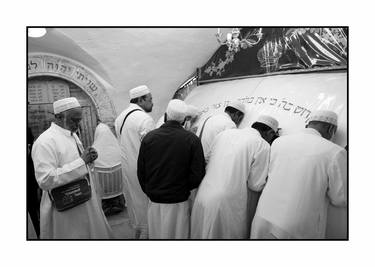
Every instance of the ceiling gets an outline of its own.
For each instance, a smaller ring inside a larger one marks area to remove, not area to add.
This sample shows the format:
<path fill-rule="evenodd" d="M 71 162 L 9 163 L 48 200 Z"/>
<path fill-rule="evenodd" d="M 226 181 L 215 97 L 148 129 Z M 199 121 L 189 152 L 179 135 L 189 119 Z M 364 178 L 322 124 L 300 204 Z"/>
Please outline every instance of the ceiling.
<path fill-rule="evenodd" d="M 150 116 L 157 120 L 164 112 L 167 104 L 180 84 L 184 82 L 196 69 L 206 63 L 220 45 L 215 38 L 216 28 L 49 28 L 46 35 L 40 38 L 28 38 L 28 52 L 44 52 L 53 53 L 68 57 L 78 61 L 90 68 L 112 85 L 113 89 L 108 92 L 119 114 L 129 104 L 128 93 L 129 89 L 142 84 L 148 85 L 153 92 L 154 109 Z M 230 29 L 222 29 L 223 34 Z"/>

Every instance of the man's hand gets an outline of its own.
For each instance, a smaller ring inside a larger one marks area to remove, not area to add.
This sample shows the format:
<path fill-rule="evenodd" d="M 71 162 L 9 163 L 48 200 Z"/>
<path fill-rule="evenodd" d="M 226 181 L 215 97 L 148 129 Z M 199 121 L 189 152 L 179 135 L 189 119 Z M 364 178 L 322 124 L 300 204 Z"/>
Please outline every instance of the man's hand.
<path fill-rule="evenodd" d="M 81 156 L 85 163 L 86 164 L 90 163 L 97 159 L 98 155 L 96 150 L 92 147 L 88 147 L 88 148 L 84 150 Z"/>

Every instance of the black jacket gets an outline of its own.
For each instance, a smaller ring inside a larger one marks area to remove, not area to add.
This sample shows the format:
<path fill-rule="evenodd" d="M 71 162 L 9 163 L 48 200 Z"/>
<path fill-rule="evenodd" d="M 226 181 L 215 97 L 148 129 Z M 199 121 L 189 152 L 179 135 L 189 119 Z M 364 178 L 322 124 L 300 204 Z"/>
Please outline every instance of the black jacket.
<path fill-rule="evenodd" d="M 205 174 L 205 163 L 202 146 L 198 137 L 192 133 L 185 130 L 177 121 L 168 121 L 160 127 L 150 132 L 144 137 L 141 143 L 138 160 L 137 174 L 142 189 L 152 202 L 161 203 L 179 203 L 187 200 L 190 194 L 190 190 L 198 187 Z"/>

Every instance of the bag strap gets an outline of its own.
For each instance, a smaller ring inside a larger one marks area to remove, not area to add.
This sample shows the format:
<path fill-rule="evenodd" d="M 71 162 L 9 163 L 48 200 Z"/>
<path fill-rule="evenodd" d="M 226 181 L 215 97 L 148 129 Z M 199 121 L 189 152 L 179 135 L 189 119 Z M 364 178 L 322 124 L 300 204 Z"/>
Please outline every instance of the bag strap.
<path fill-rule="evenodd" d="M 135 109 L 131 111 L 125 116 L 125 117 L 123 121 L 122 125 L 120 129 L 120 136 L 122 134 L 122 130 L 125 122 L 128 116 L 132 113 L 136 111 L 143 111 L 140 109 Z"/>
<path fill-rule="evenodd" d="M 210 118 L 212 117 L 210 116 L 205 120 L 200 133 L 199 135 L 199 139 L 201 140 L 203 132 L 205 126 L 207 121 L 208 121 L 209 117 Z"/>

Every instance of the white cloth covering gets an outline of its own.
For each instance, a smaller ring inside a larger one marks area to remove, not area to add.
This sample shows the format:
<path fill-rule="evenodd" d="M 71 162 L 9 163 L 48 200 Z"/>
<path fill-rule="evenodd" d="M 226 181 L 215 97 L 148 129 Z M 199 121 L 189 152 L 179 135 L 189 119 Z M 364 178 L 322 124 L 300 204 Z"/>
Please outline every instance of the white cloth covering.
<path fill-rule="evenodd" d="M 178 203 L 170 204 L 155 203 L 150 201 L 148 205 L 149 239 L 189 239 L 190 221 L 189 202 L 187 201 L 182 202 Z"/>
<path fill-rule="evenodd" d="M 270 231 L 278 238 L 288 237 L 296 239 L 325 239 L 327 216 L 327 208 L 329 200 L 335 206 L 346 206 L 347 198 L 347 153 L 345 149 L 321 137 L 318 131 L 308 128 L 299 133 L 283 136 L 275 140 L 271 148 L 270 167 L 268 181 L 261 195 L 253 222 L 251 234 L 251 238 L 266 238 Z M 267 223 L 265 227 L 262 222 Z M 282 233 L 279 237 L 277 233 Z"/>
<path fill-rule="evenodd" d="M 115 136 L 107 125 L 103 123 L 99 123 L 96 128 L 94 136 L 94 142 L 92 146 L 96 149 L 98 153 L 98 157 L 95 161 L 95 166 L 100 167 L 112 167 L 121 163 L 121 154 L 120 147 L 118 141 Z"/>
<path fill-rule="evenodd" d="M 209 117 L 204 127 L 203 132 L 201 139 L 204 155 L 206 162 L 206 164 L 209 160 L 209 154 L 211 145 L 215 137 L 221 132 L 227 129 L 232 129 L 237 128 L 235 124 L 227 113 L 219 113 Z M 196 134 L 199 136 L 202 130 L 203 125 L 205 121 L 207 119 L 203 120 Z"/>
<path fill-rule="evenodd" d="M 109 225 L 101 208 L 98 204 L 96 192 L 94 183 L 91 183 L 92 193 L 91 199 L 86 202 L 68 210 L 60 212 L 53 207 L 47 191 L 72 181 L 88 173 L 88 169 L 79 155 L 76 142 L 81 146 L 83 146 L 76 134 L 71 135 L 71 132 L 52 123 L 50 127 L 44 132 L 39 137 L 35 142 L 32 149 L 32 154 L 35 170 L 35 175 L 38 183 L 43 192 L 40 207 L 40 235 L 41 239 L 107 239 L 112 237 L 111 230 Z M 91 172 L 89 172 L 90 178 L 92 180 Z"/>
<path fill-rule="evenodd" d="M 96 128 L 94 136 L 94 142 L 92 146 L 97 150 L 98 154 L 98 158 L 94 161 L 95 167 L 106 168 L 111 168 L 120 164 L 121 164 L 121 154 L 120 147 L 118 141 L 115 136 L 112 132 L 108 125 L 103 123 L 99 123 Z M 121 193 L 126 194 L 125 183 L 123 175 L 122 177 L 122 182 L 123 186 L 122 187 L 124 192 L 120 192 L 122 191 L 116 192 L 113 196 L 121 195 Z M 95 176 L 96 181 L 97 189 L 100 189 L 99 176 L 97 172 L 95 172 Z M 103 189 L 98 191 L 98 195 L 105 199 L 105 196 L 99 193 L 103 194 Z M 112 180 L 116 185 L 117 181 Z M 113 189 L 112 185 L 109 187 Z M 101 200 L 100 203 L 101 206 Z"/>
<path fill-rule="evenodd" d="M 148 199 L 140 187 L 137 175 L 137 162 L 141 140 L 147 133 L 155 128 L 155 124 L 153 120 L 141 107 L 136 104 L 130 104 L 128 108 L 121 113 L 115 120 L 115 127 L 118 138 L 120 144 L 123 174 L 125 178 L 125 186 L 129 192 L 125 192 L 126 200 L 131 223 L 141 238 L 147 238 L 147 215 Z M 124 119 L 127 114 L 134 109 L 141 109 L 141 111 L 136 111 L 129 115 L 123 127 L 121 136 L 120 133 L 120 129 Z"/>
<path fill-rule="evenodd" d="M 222 132 L 216 137 L 212 146 L 212 154 L 206 170 L 206 174 L 199 188 L 193 205 L 191 227 L 191 238 L 196 239 L 242 239 L 249 238 L 250 234 L 250 227 L 248 205 L 247 201 L 249 196 L 248 188 L 254 191 L 260 191 L 264 186 L 267 177 L 270 148 L 269 144 L 261 138 L 259 132 L 254 129 L 249 127 L 242 129 L 230 129 Z"/>

